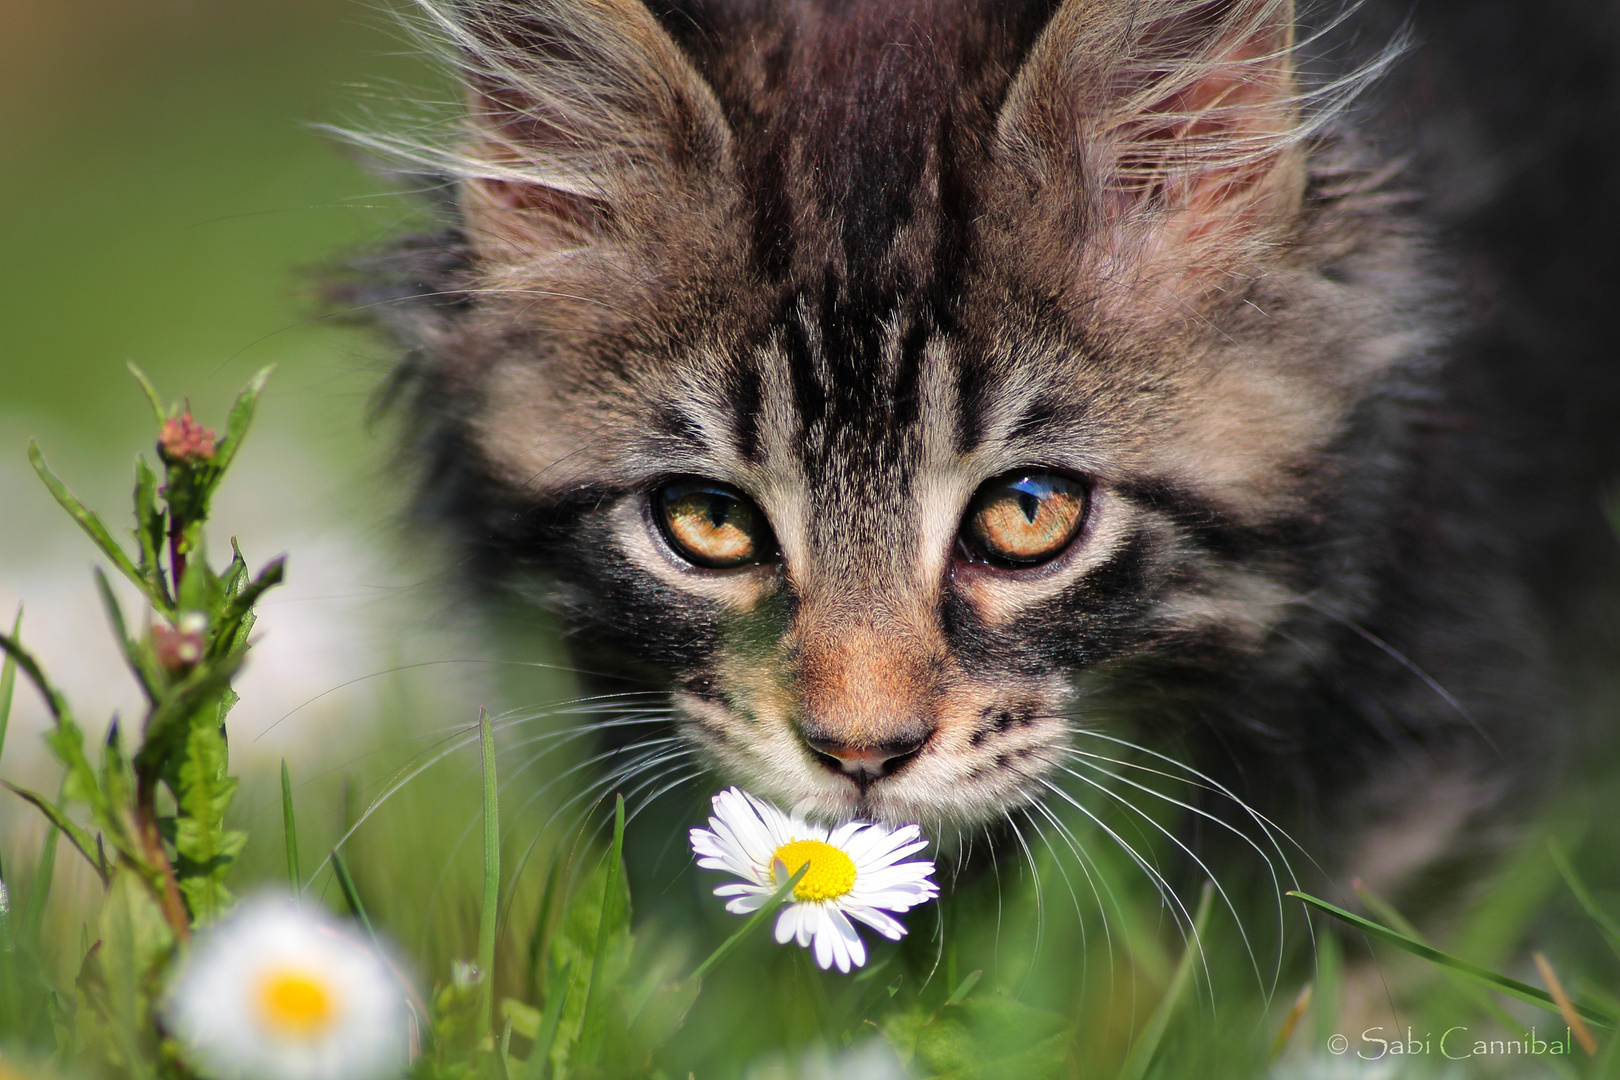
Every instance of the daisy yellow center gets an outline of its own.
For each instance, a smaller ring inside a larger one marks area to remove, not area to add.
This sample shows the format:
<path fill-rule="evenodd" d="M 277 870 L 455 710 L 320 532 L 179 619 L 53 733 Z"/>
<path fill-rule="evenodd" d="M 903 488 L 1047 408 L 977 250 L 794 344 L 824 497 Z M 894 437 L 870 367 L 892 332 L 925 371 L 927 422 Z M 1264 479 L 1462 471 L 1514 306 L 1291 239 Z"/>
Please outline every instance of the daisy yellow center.
<path fill-rule="evenodd" d="M 856 865 L 846 852 L 823 841 L 810 839 L 792 841 L 777 848 L 772 861 L 779 860 L 785 865 L 790 876 L 808 862 L 809 869 L 793 890 L 795 899 L 802 901 L 825 901 L 845 895 L 853 889 L 857 875 Z"/>
<path fill-rule="evenodd" d="M 339 1013 L 339 1004 L 329 985 L 306 972 L 293 969 L 281 969 L 268 972 L 259 979 L 257 1001 L 259 1017 L 266 1027 L 278 1035 L 295 1038 L 310 1038 L 321 1034 L 335 1022 Z"/>

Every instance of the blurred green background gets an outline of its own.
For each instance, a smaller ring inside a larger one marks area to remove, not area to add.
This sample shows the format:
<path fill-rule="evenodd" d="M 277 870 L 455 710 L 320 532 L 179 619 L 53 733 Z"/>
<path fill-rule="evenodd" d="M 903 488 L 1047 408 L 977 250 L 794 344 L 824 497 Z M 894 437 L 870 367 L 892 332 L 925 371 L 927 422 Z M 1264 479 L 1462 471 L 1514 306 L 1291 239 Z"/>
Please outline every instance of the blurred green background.
<path fill-rule="evenodd" d="M 124 365 L 137 361 L 167 396 L 188 395 L 202 421 L 218 428 L 230 399 L 260 366 L 279 366 L 252 435 L 215 511 L 215 555 L 234 533 L 253 564 L 290 552 L 289 583 L 268 600 L 232 727 L 233 764 L 246 778 L 236 811 L 248 826 L 280 820 L 269 778 L 285 756 L 297 781 L 308 849 L 321 854 L 402 756 L 420 748 L 412 734 L 470 722 L 491 695 L 486 655 L 420 550 L 399 559 L 401 484 L 388 470 L 388 437 L 367 427 L 369 397 L 387 369 L 385 349 L 322 316 L 313 291 L 321 267 L 415 223 L 416 209 L 316 124 L 362 122 L 369 109 L 391 114 L 404 99 L 435 96 L 435 80 L 384 7 L 345 0 L 72 0 L 8 0 L 0 5 L 0 510 L 0 612 L 25 607 L 24 635 L 91 725 L 139 712 L 135 686 L 123 670 L 92 589 L 93 549 L 48 497 L 24 457 L 31 436 L 71 488 L 121 530 L 134 454 L 152 447 L 151 417 Z M 56 777 L 39 736 L 45 717 L 33 693 L 20 690 L 0 775 L 44 790 Z M 8 795 L 0 799 L 0 846 L 21 890 L 43 829 L 39 816 Z M 77 859 L 61 858 L 46 931 L 74 941 L 92 891 Z M 476 788 L 440 784 L 418 793 L 420 821 L 446 822 L 446 847 L 477 814 Z M 244 883 L 274 874 L 280 831 L 258 830 L 241 872 Z M 543 685 L 513 692 L 557 697 L 565 687 Z"/>

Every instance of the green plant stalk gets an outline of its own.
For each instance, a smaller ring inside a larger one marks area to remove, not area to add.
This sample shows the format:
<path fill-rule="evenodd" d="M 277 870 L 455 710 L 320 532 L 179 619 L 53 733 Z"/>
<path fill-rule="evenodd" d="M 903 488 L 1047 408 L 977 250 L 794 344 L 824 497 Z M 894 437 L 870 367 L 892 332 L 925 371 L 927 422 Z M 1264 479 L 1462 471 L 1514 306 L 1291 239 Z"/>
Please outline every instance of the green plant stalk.
<path fill-rule="evenodd" d="M 285 758 L 282 758 L 280 771 L 283 818 L 289 887 L 295 898 L 299 893 L 301 888 L 294 813 L 289 771 Z"/>
<path fill-rule="evenodd" d="M 1192 983 L 1197 958 L 1201 955 L 1202 942 L 1213 905 L 1214 887 L 1206 882 L 1193 919 L 1193 925 L 1182 956 L 1171 978 L 1164 995 L 1120 1069 L 1119 1080 L 1139 1080 L 1146 1075 L 1170 1022 Z"/>
<path fill-rule="evenodd" d="M 500 881 L 500 854 L 498 788 L 493 732 L 487 710 L 480 709 L 479 725 L 482 766 L 483 820 L 483 887 L 480 919 L 477 964 L 482 978 L 479 1009 L 484 1024 L 494 1033 L 494 968 Z"/>
<path fill-rule="evenodd" d="M 1557 1004 L 1548 994 L 1520 981 L 1499 974 L 1413 940 L 1397 932 L 1303 892 L 1289 890 L 1288 894 L 1370 935 L 1431 962 L 1454 970 L 1494 990 L 1555 1014 L 1560 1014 Z M 1576 1009 L 1588 1022 L 1609 1029 L 1616 1027 L 1616 1018 L 1587 1006 L 1577 1005 Z"/>
<path fill-rule="evenodd" d="M 687 979 L 691 981 L 700 981 L 720 963 L 739 943 L 750 935 L 788 896 L 809 870 L 810 865 L 808 861 L 793 873 L 762 906 L 749 916 L 743 925 L 710 954 Z"/>
<path fill-rule="evenodd" d="M 374 946 L 378 944 L 377 936 L 345 861 L 335 848 L 330 851 L 330 860 L 340 888 L 351 911 L 362 925 Z"/>

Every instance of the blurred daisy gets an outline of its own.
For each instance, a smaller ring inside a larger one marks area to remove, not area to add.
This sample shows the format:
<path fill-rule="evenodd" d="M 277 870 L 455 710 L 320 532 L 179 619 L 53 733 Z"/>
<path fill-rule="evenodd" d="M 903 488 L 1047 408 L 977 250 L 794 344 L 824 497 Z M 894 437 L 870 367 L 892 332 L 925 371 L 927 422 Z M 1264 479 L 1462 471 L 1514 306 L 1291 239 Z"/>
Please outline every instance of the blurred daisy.
<path fill-rule="evenodd" d="M 851 822 L 830 830 L 784 813 L 735 787 L 715 795 L 708 829 L 692 828 L 691 842 L 699 867 L 728 871 L 744 880 L 719 886 L 714 894 L 729 898 L 727 910 L 741 915 L 758 910 L 793 873 L 810 864 L 775 924 L 775 938 L 781 944 L 794 940 L 802 947 L 813 947 L 818 966 L 847 972 L 866 963 L 866 949 L 851 920 L 861 921 L 893 941 L 903 936 L 907 929 L 888 913 L 900 913 L 938 896 L 932 860 L 902 861 L 928 844 L 915 824 L 892 830 L 878 823 Z"/>
<path fill-rule="evenodd" d="M 235 913 L 200 936 L 172 986 L 165 1011 L 170 1029 L 184 1048 L 185 1058 L 198 1072 L 214 1080 L 379 1080 L 400 1075 L 407 1065 L 408 1025 L 405 991 L 394 973 L 369 945 L 328 921 L 275 898 L 245 903 Z"/>

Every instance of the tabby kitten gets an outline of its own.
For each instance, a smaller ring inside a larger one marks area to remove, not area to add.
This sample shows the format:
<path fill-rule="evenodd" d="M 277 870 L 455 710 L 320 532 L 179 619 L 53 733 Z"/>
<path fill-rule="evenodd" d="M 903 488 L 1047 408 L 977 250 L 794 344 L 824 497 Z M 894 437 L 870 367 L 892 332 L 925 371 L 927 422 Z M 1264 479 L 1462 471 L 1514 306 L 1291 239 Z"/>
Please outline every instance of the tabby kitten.
<path fill-rule="evenodd" d="M 1203 776 L 1292 828 L 1324 866 L 1392 891 L 1471 856 L 1502 804 L 1532 789 L 1550 733 L 1525 724 L 1535 649 L 1507 544 L 1492 526 L 1475 428 L 1449 419 L 1443 380 L 1463 313 L 1387 154 L 1350 122 L 1344 106 L 1384 61 L 1306 80 L 1290 0 L 785 0 L 421 0 L 421 11 L 460 67 L 470 105 L 450 147 L 370 140 L 454 181 L 453 226 L 372 262 L 357 290 L 413 348 L 402 374 L 427 515 L 451 526 L 481 578 L 563 607 L 587 665 L 669 689 L 680 731 L 723 780 L 824 817 L 917 821 L 936 834 L 976 829 L 1053 796 L 1065 754 L 1094 734 L 1170 747 Z"/>

